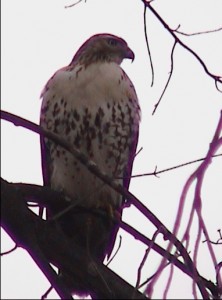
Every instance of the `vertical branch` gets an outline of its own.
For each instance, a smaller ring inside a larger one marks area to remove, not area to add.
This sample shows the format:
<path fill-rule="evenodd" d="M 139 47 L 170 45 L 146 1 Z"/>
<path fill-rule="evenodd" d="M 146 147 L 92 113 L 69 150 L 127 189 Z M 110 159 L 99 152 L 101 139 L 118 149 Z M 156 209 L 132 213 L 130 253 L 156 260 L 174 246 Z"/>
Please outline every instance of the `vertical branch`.
<path fill-rule="evenodd" d="M 146 13 L 147 7 L 148 6 L 144 5 L 143 22 L 144 20 L 144 31 L 146 43 L 148 54 L 150 60 L 151 72 L 152 75 L 151 86 L 152 87 L 154 83 L 154 70 L 151 54 L 149 46 L 148 37 L 147 31 L 146 20 Z"/>

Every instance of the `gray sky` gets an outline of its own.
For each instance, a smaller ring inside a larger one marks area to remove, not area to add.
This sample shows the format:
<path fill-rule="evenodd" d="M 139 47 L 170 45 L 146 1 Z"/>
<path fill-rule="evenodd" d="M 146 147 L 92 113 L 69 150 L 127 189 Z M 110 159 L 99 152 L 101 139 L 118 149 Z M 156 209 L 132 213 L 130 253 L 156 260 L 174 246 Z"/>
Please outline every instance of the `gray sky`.
<path fill-rule="evenodd" d="M 152 117 L 152 111 L 166 83 L 170 69 L 170 54 L 174 40 L 151 13 L 147 11 L 147 28 L 155 73 L 154 87 L 150 87 L 151 73 L 144 35 L 142 1 L 137 0 L 88 0 L 68 9 L 63 8 L 75 1 L 41 0 L 36 1 L 24 0 L 2 0 L 2 109 L 13 113 L 38 123 L 41 102 L 40 93 L 46 82 L 56 70 L 68 64 L 79 47 L 85 40 L 95 33 L 108 32 L 124 38 L 135 53 L 135 60 L 132 64 L 128 60 L 121 65 L 135 85 L 142 111 L 139 146 L 144 148 L 135 160 L 133 174 L 139 174 L 154 171 L 156 166 L 160 170 L 203 157 L 206 155 L 218 121 L 220 113 L 222 96 L 216 89 L 213 79 L 206 74 L 202 67 L 192 55 L 178 45 L 175 50 L 173 77 L 156 114 Z M 2 121 L 2 177 L 9 181 L 42 184 L 40 157 L 39 137 L 35 134 Z M 151 176 L 132 179 L 130 189 L 144 204 L 148 206 L 167 227 L 172 231 L 182 189 L 188 177 L 197 166 L 197 164 L 162 174 L 158 178 Z M 203 1 L 159 1 L 151 3 L 172 29 L 181 25 L 180 30 L 187 33 L 210 30 L 222 27 L 221 18 L 222 4 L 221 0 Z M 16 299 L 40 298 L 50 285 L 24 250 L 18 249 L 12 254 L 2 257 L 2 299 Z M 203 199 L 203 216 L 212 240 L 218 239 L 217 230 L 222 227 L 221 212 L 222 187 L 221 183 L 222 157 L 214 159 L 205 177 L 202 193 Z M 202 58 L 211 72 L 218 75 L 222 73 L 222 31 L 216 33 L 180 38 Z M 110 266 L 117 273 L 132 284 L 136 282 L 138 267 L 144 255 L 145 247 L 120 230 L 123 237 L 122 246 L 117 256 Z M 168 298 L 192 298 L 192 282 L 176 268 Z M 151 238 L 155 229 L 135 208 L 125 209 L 123 219 Z M 205 244 L 201 244 L 198 265 L 200 273 L 208 279 L 215 280 L 215 272 Z M 143 280 L 154 273 L 160 261 L 160 257 L 152 251 L 143 270 Z M 187 198 L 179 234 L 179 238 L 184 233 L 193 199 L 193 188 Z M 166 269 L 155 287 L 153 296 L 161 298 L 169 271 Z M 8 250 L 14 245 L 6 233 L 2 230 L 2 251 Z M 193 247 L 197 233 L 197 217 L 192 228 L 193 233 L 189 249 L 193 254 Z M 222 258 L 221 250 L 218 246 L 214 248 L 219 262 Z M 166 245 L 160 235 L 157 241 L 162 245 Z M 49 297 L 59 298 L 54 291 Z"/>

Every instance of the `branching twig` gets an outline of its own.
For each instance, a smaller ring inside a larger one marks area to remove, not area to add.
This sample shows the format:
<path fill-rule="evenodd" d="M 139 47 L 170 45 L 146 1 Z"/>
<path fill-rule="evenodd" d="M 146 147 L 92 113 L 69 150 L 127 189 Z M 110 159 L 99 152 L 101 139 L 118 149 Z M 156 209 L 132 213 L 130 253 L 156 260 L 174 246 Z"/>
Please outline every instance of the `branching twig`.
<path fill-rule="evenodd" d="M 201 293 L 204 298 L 208 297 L 208 292 L 207 294 L 205 288 L 203 285 L 202 281 L 198 280 L 199 275 L 195 267 L 192 262 L 191 258 L 182 244 L 164 225 L 152 212 L 131 193 L 127 190 L 120 184 L 116 183 L 115 180 L 106 174 L 100 171 L 95 163 L 87 158 L 85 155 L 76 149 L 64 140 L 59 137 L 51 132 L 48 132 L 44 130 L 39 126 L 34 123 L 4 111 L 1 111 L 1 118 L 12 122 L 18 126 L 22 126 L 37 133 L 46 137 L 52 140 L 64 148 L 72 154 L 77 159 L 84 165 L 88 168 L 88 170 L 99 178 L 117 192 L 124 196 L 124 198 L 128 200 L 128 204 L 132 204 L 145 216 L 152 222 L 157 229 L 161 228 L 164 238 L 165 239 L 170 241 L 178 250 L 183 258 L 185 263 L 189 268 L 190 271 L 193 275 L 194 280 L 196 281 Z"/>
<path fill-rule="evenodd" d="M 34 202 L 44 207 L 45 206 L 50 209 L 50 206 L 53 205 L 64 206 L 69 205 L 69 201 L 67 201 L 65 197 L 60 192 L 54 191 L 48 187 L 44 186 L 40 186 L 32 184 L 16 183 L 11 184 L 14 188 L 23 198 L 23 202 L 26 204 L 31 201 L 30 198 Z M 161 232 L 161 229 L 156 231 L 156 234 L 154 234 L 153 239 L 150 239 L 139 232 L 131 226 L 123 221 L 118 219 L 113 220 L 118 223 L 120 227 L 131 235 L 136 239 L 140 241 L 151 249 L 158 253 L 160 255 L 166 258 L 169 262 L 174 264 L 180 270 L 192 278 L 193 274 L 191 269 L 185 264 L 178 260 L 177 255 L 176 256 L 168 252 L 157 244 L 154 241 L 156 235 Z M 218 293 L 215 285 L 201 276 L 197 279 L 203 283 L 214 295 Z M 90 211 L 90 213 L 95 213 L 102 217 L 101 212 L 97 211 Z"/>
<path fill-rule="evenodd" d="M 154 171 L 154 172 L 140 174 L 132 175 L 131 178 L 134 178 L 148 176 L 156 176 L 162 173 L 164 173 L 179 168 L 192 164 L 203 161 L 207 158 L 206 157 L 198 159 L 185 163 L 172 167 L 168 168 L 159 171 L 158 172 L 156 167 Z M 222 156 L 222 152 L 221 154 L 216 154 L 211 157 L 213 158 L 217 157 Z"/>
<path fill-rule="evenodd" d="M 175 33 L 160 16 L 150 4 L 150 3 L 144 0 L 141 1 L 147 6 L 160 22 L 166 29 L 178 44 L 179 44 L 194 56 L 199 62 L 200 63 L 207 74 L 216 81 L 222 83 L 222 77 L 214 74 L 209 71 L 206 65 L 202 59 L 190 48 L 179 39 Z"/>
<path fill-rule="evenodd" d="M 214 33 L 222 30 L 222 27 L 216 29 L 205 31 L 193 33 L 187 33 L 177 30 L 181 27 L 180 26 L 179 24 L 176 30 L 173 31 L 175 32 L 185 36 L 193 36 L 205 34 L 212 33 Z"/>
<path fill-rule="evenodd" d="M 200 239 L 200 233 L 202 230 L 206 237 L 207 241 L 209 240 L 209 236 L 201 214 L 201 200 L 200 193 L 205 172 L 212 160 L 212 157 L 216 152 L 222 144 L 222 136 L 220 139 L 220 135 L 222 131 L 222 110 L 219 120 L 212 142 L 211 142 L 209 150 L 205 159 L 202 163 L 192 175 L 189 178 L 184 186 L 179 205 L 178 211 L 175 222 L 173 230 L 173 234 L 176 235 L 179 229 L 182 218 L 183 211 L 185 203 L 186 196 L 191 185 L 196 178 L 197 182 L 195 192 L 195 197 L 192 209 L 186 230 L 183 239 L 182 237 L 182 242 L 189 237 L 189 233 L 193 219 L 194 214 L 195 210 L 198 216 L 199 226 L 198 234 L 195 245 L 194 250 L 194 264 L 196 268 L 196 263 L 199 243 Z M 208 241 L 208 247 L 215 267 L 217 265 L 217 261 L 211 244 Z M 171 241 L 166 249 L 170 253 L 173 245 Z M 159 269 L 161 270 L 165 263 L 165 257 L 160 264 Z M 210 297 L 206 291 L 205 297 Z M 194 277 L 198 276 L 197 273 Z M 196 293 L 195 290 L 194 288 L 194 293 Z M 196 278 L 194 281 L 196 282 Z"/>
<path fill-rule="evenodd" d="M 220 92 L 222 92 L 219 88 L 218 85 L 218 83 L 222 83 L 222 76 L 220 75 L 216 75 L 210 72 L 207 67 L 205 63 L 196 52 L 189 47 L 183 42 L 179 39 L 176 33 L 179 31 L 175 30 L 172 30 L 168 25 L 161 17 L 151 5 L 150 2 L 151 1 L 141 0 L 146 8 L 148 7 L 149 9 L 155 16 L 159 21 L 166 29 L 174 39 L 176 45 L 176 43 L 177 43 L 189 52 L 196 58 L 203 68 L 206 74 L 211 77 L 215 81 L 215 85 L 216 89 Z M 222 29 L 220 28 L 213 31 L 218 31 Z M 155 112 L 156 108 L 156 106 L 154 110 L 153 114 Z M 162 94 L 165 92 L 165 88 L 164 91 Z"/>
<path fill-rule="evenodd" d="M 209 240 L 208 241 L 209 242 L 212 244 L 217 245 L 218 245 L 222 244 L 222 237 L 221 230 L 219 229 L 217 230 L 219 234 L 219 239 L 217 239 L 216 243 L 215 241 Z M 203 241 L 203 243 L 207 242 L 207 241 L 207 240 Z"/>

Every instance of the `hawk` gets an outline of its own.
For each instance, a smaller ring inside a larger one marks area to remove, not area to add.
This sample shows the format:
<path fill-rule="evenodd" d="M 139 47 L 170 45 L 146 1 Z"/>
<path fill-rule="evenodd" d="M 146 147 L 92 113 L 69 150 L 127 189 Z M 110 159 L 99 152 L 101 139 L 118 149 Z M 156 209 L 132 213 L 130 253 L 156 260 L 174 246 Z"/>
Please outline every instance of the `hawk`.
<path fill-rule="evenodd" d="M 123 39 L 111 34 L 96 34 L 88 39 L 79 49 L 68 66 L 59 69 L 48 81 L 41 95 L 42 103 L 40 118 L 40 125 L 46 130 L 55 133 L 96 163 L 99 169 L 110 176 L 127 189 L 129 186 L 132 167 L 137 145 L 140 117 L 140 109 L 137 96 L 133 84 L 120 65 L 124 58 L 134 60 L 134 53 Z M 123 197 L 95 176 L 70 153 L 47 138 L 41 137 L 42 166 L 44 185 L 50 186 L 54 190 L 62 192 L 71 199 L 72 208 L 62 214 L 57 220 L 66 236 L 73 239 L 86 249 L 88 255 L 102 261 L 111 255 L 119 225 L 114 225 L 113 216 L 121 216 L 124 201 Z M 47 213 L 49 219 L 61 211 L 61 208 L 56 206 Z M 101 212 L 100 216 L 92 212 Z"/>

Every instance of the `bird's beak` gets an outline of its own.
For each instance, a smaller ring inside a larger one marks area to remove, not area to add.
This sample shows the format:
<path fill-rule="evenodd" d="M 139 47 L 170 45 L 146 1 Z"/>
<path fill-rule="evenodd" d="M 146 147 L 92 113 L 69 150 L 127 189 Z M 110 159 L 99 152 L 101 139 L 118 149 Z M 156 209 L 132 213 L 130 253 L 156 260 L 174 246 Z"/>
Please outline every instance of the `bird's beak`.
<path fill-rule="evenodd" d="M 133 63 L 135 57 L 134 53 L 128 46 L 126 50 L 126 54 L 125 58 L 131 59 Z"/>

